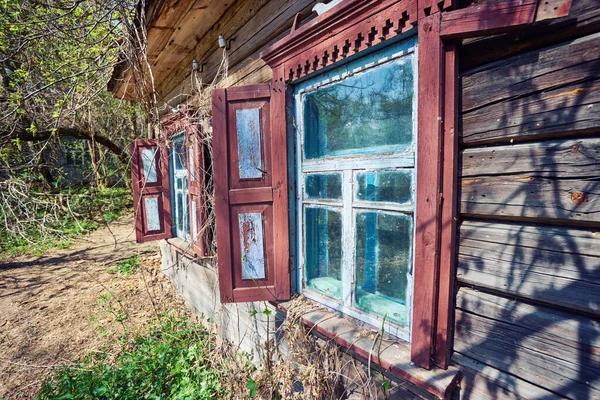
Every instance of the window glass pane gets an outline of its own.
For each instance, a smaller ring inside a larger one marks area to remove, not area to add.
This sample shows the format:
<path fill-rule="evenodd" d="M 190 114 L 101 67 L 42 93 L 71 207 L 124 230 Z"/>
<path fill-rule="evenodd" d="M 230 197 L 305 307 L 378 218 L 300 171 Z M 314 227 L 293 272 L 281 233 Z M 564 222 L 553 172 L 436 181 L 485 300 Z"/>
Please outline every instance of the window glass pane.
<path fill-rule="evenodd" d="M 190 215 L 189 200 L 188 183 L 187 179 L 184 179 L 184 189 L 183 194 L 184 206 L 183 210 L 185 221 L 185 232 L 188 237 L 189 237 L 190 231 Z"/>
<path fill-rule="evenodd" d="M 342 199 L 342 183 L 341 174 L 310 174 L 305 177 L 305 190 L 307 199 L 308 198 L 337 199 Z"/>
<path fill-rule="evenodd" d="M 191 216 L 192 234 L 192 242 L 196 242 L 198 238 L 197 209 L 197 202 L 193 199 L 191 203 L 192 212 Z"/>
<path fill-rule="evenodd" d="M 407 288 L 411 262 L 412 230 L 412 216 L 379 212 L 357 212 L 356 217 L 356 256 L 355 299 L 357 307 L 368 312 L 384 316 L 390 321 L 402 326 L 408 326 L 408 315 L 409 309 L 406 305 Z"/>
<path fill-rule="evenodd" d="M 381 65 L 356 74 L 342 80 L 307 93 L 303 97 L 304 153 L 305 159 L 311 159 L 343 155 L 373 153 L 410 148 L 412 143 L 413 129 L 413 68 L 411 55 Z"/>
<path fill-rule="evenodd" d="M 178 233 L 183 231 L 183 199 L 183 193 L 179 190 L 176 194 L 177 207 L 176 222 L 177 229 Z"/>
<path fill-rule="evenodd" d="M 356 191 L 355 195 L 357 200 L 372 201 L 391 202 L 404 204 L 412 202 L 412 170 L 405 170 L 403 171 L 374 171 L 357 173 L 356 178 Z"/>
<path fill-rule="evenodd" d="M 340 211 L 317 207 L 305 207 L 305 257 L 306 285 L 310 288 L 329 296 L 341 300 L 342 296 L 341 268 L 342 254 L 342 220 Z"/>
<path fill-rule="evenodd" d="M 174 166 L 175 170 L 186 170 L 187 166 L 187 154 L 184 137 L 185 136 L 181 135 L 173 141 Z"/>
<path fill-rule="evenodd" d="M 156 149 L 143 149 L 141 153 L 142 154 L 142 158 L 144 174 L 145 182 L 149 183 L 153 183 L 157 182 L 156 167 L 156 162 L 155 158 L 156 154 Z"/>
<path fill-rule="evenodd" d="M 189 157 L 189 164 L 190 178 L 191 182 L 195 182 L 195 169 L 194 158 L 195 156 L 194 151 L 194 147 L 195 146 L 191 145 L 188 150 Z"/>

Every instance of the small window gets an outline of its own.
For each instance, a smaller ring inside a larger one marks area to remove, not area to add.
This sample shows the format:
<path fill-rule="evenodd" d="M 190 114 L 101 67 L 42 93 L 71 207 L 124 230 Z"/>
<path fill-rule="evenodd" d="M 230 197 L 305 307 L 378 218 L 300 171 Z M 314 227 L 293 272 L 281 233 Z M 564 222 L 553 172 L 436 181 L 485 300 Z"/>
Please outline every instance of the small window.
<path fill-rule="evenodd" d="M 297 123 L 297 172 L 298 268 L 302 291 L 306 296 L 372 325 L 380 326 L 385 319 L 386 330 L 406 340 L 410 340 L 414 227 L 414 205 L 416 174 L 415 154 L 416 142 L 416 38 L 411 38 L 306 80 L 295 87 L 295 116 Z"/>

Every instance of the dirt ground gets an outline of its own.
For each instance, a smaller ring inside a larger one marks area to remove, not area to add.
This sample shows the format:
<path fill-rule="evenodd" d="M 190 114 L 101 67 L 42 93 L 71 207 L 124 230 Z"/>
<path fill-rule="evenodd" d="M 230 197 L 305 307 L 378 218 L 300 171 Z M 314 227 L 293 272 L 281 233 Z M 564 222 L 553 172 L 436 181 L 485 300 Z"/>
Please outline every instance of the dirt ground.
<path fill-rule="evenodd" d="M 160 271 L 160 255 L 155 244 L 135 244 L 133 216 L 128 215 L 85 237 L 68 249 L 54 251 L 42 257 L 19 258 L 0 264 L 0 399 L 34 399 L 39 390 L 40 379 L 50 373 L 53 367 L 78 361 L 88 352 L 101 350 L 115 350 L 117 339 L 125 332 L 137 332 L 158 314 L 172 308 L 184 312 L 183 302 L 176 294 L 175 290 Z M 117 273 L 107 273 L 108 269 L 135 255 L 140 255 L 143 264 L 137 272 L 126 278 Z"/>

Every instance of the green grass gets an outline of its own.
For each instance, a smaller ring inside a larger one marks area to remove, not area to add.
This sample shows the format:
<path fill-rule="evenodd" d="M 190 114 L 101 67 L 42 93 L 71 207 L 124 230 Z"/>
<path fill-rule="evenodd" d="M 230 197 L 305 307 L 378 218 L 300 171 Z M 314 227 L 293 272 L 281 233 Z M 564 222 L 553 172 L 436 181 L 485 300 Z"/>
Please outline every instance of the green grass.
<path fill-rule="evenodd" d="M 47 194 L 49 198 L 61 197 L 68 200 L 68 205 L 72 213 L 65 207 L 55 214 L 49 214 L 43 210 L 38 211 L 35 215 L 27 218 L 30 222 L 20 224 L 22 235 L 15 235 L 6 229 L 6 224 L 0 224 L 0 259 L 10 257 L 27 254 L 39 256 L 52 249 L 69 247 L 77 237 L 95 230 L 116 219 L 133 208 L 131 191 L 127 188 L 111 188 L 101 189 L 90 187 L 74 188 L 62 189 L 57 192 Z M 9 205 L 3 204 L 0 208 L 0 220 L 7 221 L 9 226 L 17 224 L 16 220 L 11 224 L 11 218 L 15 218 L 12 210 L 8 209 Z M 45 221 L 45 231 L 40 230 L 41 221 Z"/>
<path fill-rule="evenodd" d="M 126 277 L 136 272 L 139 267 L 141 263 L 140 257 L 136 255 L 136 256 L 129 258 L 122 262 L 118 265 L 110 268 L 106 271 L 109 273 L 114 273 L 118 272 L 121 276 Z"/>
<path fill-rule="evenodd" d="M 202 325 L 191 323 L 187 319 L 168 316 L 164 317 L 145 334 L 139 335 L 125 345 L 126 350 L 120 353 L 115 360 L 110 362 L 106 353 L 95 353 L 87 358 L 79 365 L 61 367 L 43 382 L 39 399 L 171 399 L 218 399 L 230 397 L 230 393 L 226 385 L 222 383 L 219 367 L 214 365 L 214 334 L 208 332 Z"/>

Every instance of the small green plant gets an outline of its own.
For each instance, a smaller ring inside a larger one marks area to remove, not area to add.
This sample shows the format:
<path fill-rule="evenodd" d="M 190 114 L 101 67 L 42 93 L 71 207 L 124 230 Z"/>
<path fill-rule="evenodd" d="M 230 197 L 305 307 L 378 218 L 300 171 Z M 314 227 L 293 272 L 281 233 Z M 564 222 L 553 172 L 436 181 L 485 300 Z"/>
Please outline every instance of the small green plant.
<path fill-rule="evenodd" d="M 118 272 L 124 277 L 129 276 L 136 272 L 141 264 L 141 259 L 137 255 L 125 260 L 118 265 L 107 270 L 108 273 L 113 273 Z"/>
<path fill-rule="evenodd" d="M 58 399 L 163 399 L 210 399 L 230 397 L 229 389 L 221 383 L 219 367 L 213 365 L 210 358 L 215 343 L 214 334 L 209 332 L 200 324 L 191 323 L 187 319 L 164 315 L 146 334 L 136 336 L 121 354 L 112 362 L 108 362 L 106 353 L 92 353 L 78 366 L 62 366 L 43 382 L 39 400 Z"/>

